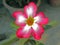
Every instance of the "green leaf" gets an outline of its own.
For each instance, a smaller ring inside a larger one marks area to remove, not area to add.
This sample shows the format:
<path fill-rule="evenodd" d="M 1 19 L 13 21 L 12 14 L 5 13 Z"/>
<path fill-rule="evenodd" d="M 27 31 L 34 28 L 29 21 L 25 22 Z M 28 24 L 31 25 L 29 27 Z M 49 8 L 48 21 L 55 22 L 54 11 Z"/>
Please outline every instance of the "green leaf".
<path fill-rule="evenodd" d="M 57 21 L 52 21 L 47 25 L 51 25 L 52 27 L 55 26 L 56 26 L 60 23 Z"/>
<path fill-rule="evenodd" d="M 18 26 L 13 22 L 12 21 L 11 26 L 16 29 L 20 27 Z"/>
<path fill-rule="evenodd" d="M 47 25 L 43 28 L 46 30 L 52 28 L 52 26 L 51 25 Z"/>
<path fill-rule="evenodd" d="M 39 45 L 45 45 L 43 43 L 39 43 Z"/>
<path fill-rule="evenodd" d="M 21 45 L 19 44 L 24 45 L 25 43 L 26 42 L 30 39 L 26 38 L 28 39 L 24 38 L 21 38 L 18 42 L 18 44 L 16 45 Z"/>
<path fill-rule="evenodd" d="M 32 45 L 36 45 L 36 44 L 35 40 L 30 40 L 30 42 Z"/>
<path fill-rule="evenodd" d="M 26 42 L 25 43 L 24 45 L 36 45 L 36 44 L 35 40 L 30 39 Z"/>
<path fill-rule="evenodd" d="M 45 26 L 44 27 L 45 30 L 49 29 L 53 27 L 55 27 L 59 24 L 58 21 L 53 21 L 51 22 Z"/>

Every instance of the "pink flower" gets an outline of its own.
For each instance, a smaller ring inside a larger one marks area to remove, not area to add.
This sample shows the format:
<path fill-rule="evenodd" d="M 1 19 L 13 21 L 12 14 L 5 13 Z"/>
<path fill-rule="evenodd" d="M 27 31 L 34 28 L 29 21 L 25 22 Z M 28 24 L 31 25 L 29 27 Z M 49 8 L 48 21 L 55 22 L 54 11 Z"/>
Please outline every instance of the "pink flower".
<path fill-rule="evenodd" d="M 41 39 L 42 34 L 44 33 L 44 29 L 43 29 L 42 25 L 44 25 L 48 23 L 48 19 L 43 12 L 40 12 L 37 14 L 36 15 L 37 7 L 32 1 L 31 4 L 30 2 L 28 6 L 27 4 L 24 8 L 24 12 L 19 11 L 15 11 L 13 14 L 13 17 L 17 19 L 16 20 L 15 23 L 21 27 L 17 30 L 16 35 L 18 38 L 29 38 L 30 36 L 30 34 L 37 40 Z"/>

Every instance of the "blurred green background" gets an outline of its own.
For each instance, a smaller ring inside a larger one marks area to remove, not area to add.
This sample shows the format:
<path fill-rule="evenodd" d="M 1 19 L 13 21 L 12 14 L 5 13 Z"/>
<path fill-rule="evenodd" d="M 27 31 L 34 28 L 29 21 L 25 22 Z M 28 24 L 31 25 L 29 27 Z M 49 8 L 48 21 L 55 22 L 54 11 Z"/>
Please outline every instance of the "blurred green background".
<path fill-rule="evenodd" d="M 11 26 L 11 23 L 14 20 L 11 15 L 10 12 L 5 8 L 2 2 L 2 0 L 0 0 L 0 43 L 3 42 L 4 40 L 9 39 L 9 36 L 15 33 L 16 29 L 14 27 Z M 51 21 L 56 21 L 57 23 L 60 22 L 60 6 L 59 7 L 54 7 L 54 6 L 52 6 L 50 4 L 49 5 L 47 0 L 44 0 L 41 2 L 41 5 L 39 6 L 39 8 L 38 8 L 38 13 L 39 11 L 44 11 L 45 14 L 49 19 L 50 23 Z M 60 23 L 58 25 L 54 26 L 53 28 L 49 29 L 47 31 L 45 31 L 44 35 L 46 35 L 45 39 L 44 39 L 44 42 L 43 41 L 44 45 L 60 45 Z M 15 42 L 12 44 L 11 45 L 16 45 L 17 44 L 17 42 L 15 43 Z M 43 45 L 43 44 L 42 44 Z"/>

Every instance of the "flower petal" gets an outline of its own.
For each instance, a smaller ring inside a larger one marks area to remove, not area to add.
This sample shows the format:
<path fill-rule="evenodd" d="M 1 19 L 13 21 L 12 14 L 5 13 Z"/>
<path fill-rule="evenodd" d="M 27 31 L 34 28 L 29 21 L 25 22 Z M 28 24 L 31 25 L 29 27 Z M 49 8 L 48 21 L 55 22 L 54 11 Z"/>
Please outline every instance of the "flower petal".
<path fill-rule="evenodd" d="M 25 14 L 29 16 L 27 17 L 31 16 L 35 16 L 36 14 L 37 8 L 36 3 L 35 5 L 32 1 L 31 3 L 28 4 L 30 5 L 25 6 L 24 9 Z"/>
<path fill-rule="evenodd" d="M 32 26 L 32 28 L 36 31 L 38 28 L 38 26 L 35 22 Z"/>
<path fill-rule="evenodd" d="M 40 12 L 39 15 L 38 13 L 36 17 L 34 17 L 35 22 L 34 20 L 35 23 L 43 24 L 47 24 L 48 22 L 48 18 L 46 17 L 45 16 L 43 12 Z"/>
<path fill-rule="evenodd" d="M 26 25 L 23 30 L 27 32 L 30 30 L 31 26 Z"/>
<path fill-rule="evenodd" d="M 46 17 L 45 19 L 44 17 L 40 23 L 41 24 L 43 25 L 48 24 L 48 18 Z"/>
<path fill-rule="evenodd" d="M 36 16 L 35 18 L 34 16 L 34 22 L 38 22 L 42 20 L 40 16 Z"/>
<path fill-rule="evenodd" d="M 27 17 L 26 15 L 19 11 L 15 11 L 13 14 L 13 17 L 16 18 L 16 19 L 15 23 L 20 26 L 21 26 L 25 25 L 25 21 Z"/>
<path fill-rule="evenodd" d="M 43 27 L 37 24 L 34 24 L 33 29 L 33 34 L 32 32 L 33 37 L 37 40 L 40 40 L 42 35 L 44 31 L 44 29 L 42 28 Z"/>
<path fill-rule="evenodd" d="M 23 14 L 24 13 L 20 11 L 16 11 L 11 15 L 15 18 L 17 18 L 22 15 L 23 16 L 26 18 L 27 18 L 27 15 Z"/>
<path fill-rule="evenodd" d="M 31 33 L 30 27 L 26 25 L 24 28 L 22 27 L 17 30 L 16 35 L 18 38 L 29 38 Z"/>
<path fill-rule="evenodd" d="M 23 26 L 21 25 L 25 24 L 26 18 L 21 15 L 19 15 L 16 20 L 15 23 L 18 25 Z"/>

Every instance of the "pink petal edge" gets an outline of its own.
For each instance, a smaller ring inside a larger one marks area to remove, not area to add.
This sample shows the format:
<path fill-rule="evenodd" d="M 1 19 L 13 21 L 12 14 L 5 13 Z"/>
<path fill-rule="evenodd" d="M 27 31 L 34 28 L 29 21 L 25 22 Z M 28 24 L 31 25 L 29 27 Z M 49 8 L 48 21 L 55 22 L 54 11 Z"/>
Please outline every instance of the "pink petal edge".
<path fill-rule="evenodd" d="M 26 24 L 25 22 L 21 23 L 18 22 L 16 18 L 15 24 L 18 26 L 24 27 Z"/>
<path fill-rule="evenodd" d="M 42 19 L 36 23 L 43 25 L 44 25 L 48 24 L 49 20 L 48 17 L 45 16 L 44 12 L 40 12 L 36 15 L 38 16 Z"/>
<path fill-rule="evenodd" d="M 27 14 L 26 16 L 23 12 L 19 11 L 15 11 L 12 15 L 14 18 L 18 18 L 19 15 L 21 15 L 25 17 L 26 18 L 27 18 Z"/>
<path fill-rule="evenodd" d="M 39 16 L 43 18 L 45 17 L 45 16 L 44 12 L 40 12 L 35 16 Z"/>
<path fill-rule="evenodd" d="M 47 17 L 45 18 L 43 18 L 41 22 L 39 23 L 43 25 L 49 24 L 48 23 L 49 21 Z"/>
<path fill-rule="evenodd" d="M 38 26 L 41 28 L 37 29 L 37 31 L 33 31 L 35 30 L 33 29 L 32 28 L 33 32 L 32 34 L 33 36 L 36 40 L 40 40 L 42 36 L 42 35 L 44 32 L 44 30 L 42 26 Z"/>
<path fill-rule="evenodd" d="M 33 15 L 31 16 L 35 17 L 36 15 L 37 7 L 35 3 L 34 2 L 30 2 L 28 6 L 27 4 L 24 8 L 24 14 L 28 15 L 27 14 L 27 12 L 26 11 L 28 7 L 32 6 L 33 8 Z"/>
<path fill-rule="evenodd" d="M 31 33 L 31 31 L 26 32 L 22 32 L 24 31 L 23 28 L 20 27 L 16 32 L 16 36 L 19 38 L 29 38 Z"/>

